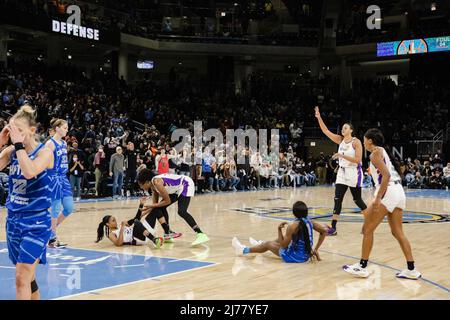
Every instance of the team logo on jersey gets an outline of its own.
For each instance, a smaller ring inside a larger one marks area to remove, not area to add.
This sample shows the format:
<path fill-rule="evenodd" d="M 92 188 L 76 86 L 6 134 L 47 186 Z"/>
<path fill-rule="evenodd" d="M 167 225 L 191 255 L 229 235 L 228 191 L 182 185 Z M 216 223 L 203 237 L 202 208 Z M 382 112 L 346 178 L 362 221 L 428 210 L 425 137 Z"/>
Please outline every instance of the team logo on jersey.
<path fill-rule="evenodd" d="M 271 208 L 263 207 L 246 207 L 242 208 L 231 209 L 234 211 L 248 213 L 264 217 L 282 220 L 294 220 L 291 207 L 275 207 Z M 442 214 L 426 212 L 414 211 L 405 210 L 403 216 L 403 223 L 427 223 L 450 222 L 450 214 Z M 309 212 L 308 216 L 312 219 L 322 220 L 326 221 L 331 220 L 333 212 L 333 208 L 329 207 L 309 207 Z M 340 217 L 340 222 L 363 222 L 364 218 L 359 209 L 355 208 L 343 208 Z M 387 218 L 382 222 L 387 223 Z"/>

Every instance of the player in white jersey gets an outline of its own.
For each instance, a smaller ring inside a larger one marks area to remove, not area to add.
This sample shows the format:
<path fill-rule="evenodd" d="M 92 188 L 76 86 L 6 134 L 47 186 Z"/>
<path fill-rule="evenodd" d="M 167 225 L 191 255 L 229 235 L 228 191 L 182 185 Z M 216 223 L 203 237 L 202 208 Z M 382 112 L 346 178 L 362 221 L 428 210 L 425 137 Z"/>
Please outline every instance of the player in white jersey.
<path fill-rule="evenodd" d="M 207 235 L 202 232 L 194 218 L 192 216 L 188 211 L 189 203 L 195 192 L 195 186 L 193 181 L 190 177 L 173 174 L 166 174 L 154 175 L 150 169 L 142 169 L 138 175 L 138 183 L 141 188 L 146 191 L 152 192 L 153 198 L 153 204 L 144 207 L 143 214 L 147 214 L 152 215 L 162 213 L 168 225 L 169 223 L 169 218 L 167 210 L 167 207 L 176 202 L 178 202 L 178 215 L 183 218 L 196 233 L 196 238 L 192 243 L 192 247 L 209 241 Z M 172 233 L 166 228 L 166 236 Z M 162 201 L 158 201 L 161 195 Z M 155 225 L 149 225 L 153 228 Z"/>
<path fill-rule="evenodd" d="M 318 120 L 322 132 L 332 141 L 339 145 L 338 152 L 333 155 L 333 159 L 339 159 L 339 167 L 336 180 L 335 187 L 334 207 L 333 212 L 332 224 L 329 228 L 329 235 L 337 235 L 337 222 L 342 209 L 342 203 L 348 188 L 350 188 L 355 204 L 359 207 L 364 215 L 367 208 L 361 196 L 361 189 L 363 177 L 362 164 L 362 143 L 358 138 L 353 137 L 354 129 L 352 125 L 347 123 L 342 126 L 341 135 L 332 133 L 327 127 L 321 117 L 319 107 L 315 107 L 315 115 Z"/>
<path fill-rule="evenodd" d="M 411 246 L 402 229 L 402 217 L 405 206 L 405 194 L 401 182 L 401 178 L 399 173 L 399 166 L 395 167 L 385 149 L 381 147 L 384 143 L 384 137 L 379 129 L 370 129 L 365 133 L 364 140 L 364 146 L 371 153 L 370 158 L 371 163 L 370 168 L 372 176 L 376 185 L 375 199 L 368 206 L 363 229 L 364 233 L 361 258 L 360 262 L 352 265 L 346 265 L 343 267 L 344 271 L 360 277 L 367 277 L 371 274 L 367 269 L 367 265 L 369 257 L 373 244 L 373 235 L 375 230 L 387 214 L 389 224 L 393 235 L 399 243 L 407 262 L 407 269 L 396 274 L 397 278 L 417 279 L 421 277 L 420 272 L 415 269 Z"/>
<path fill-rule="evenodd" d="M 101 242 L 106 232 L 106 236 L 115 246 L 132 245 L 138 245 L 145 244 L 150 241 L 154 244 L 155 248 L 159 249 L 165 240 L 161 237 L 155 237 L 155 230 L 149 225 L 149 221 L 145 220 L 141 221 L 144 216 L 142 212 L 146 198 L 142 198 L 140 201 L 140 205 L 135 217 L 125 222 L 124 220 L 119 226 L 116 217 L 109 215 L 104 216 L 97 229 L 97 238 L 96 243 Z M 162 226 L 165 224 L 165 220 L 162 214 L 161 214 L 157 217 Z"/>

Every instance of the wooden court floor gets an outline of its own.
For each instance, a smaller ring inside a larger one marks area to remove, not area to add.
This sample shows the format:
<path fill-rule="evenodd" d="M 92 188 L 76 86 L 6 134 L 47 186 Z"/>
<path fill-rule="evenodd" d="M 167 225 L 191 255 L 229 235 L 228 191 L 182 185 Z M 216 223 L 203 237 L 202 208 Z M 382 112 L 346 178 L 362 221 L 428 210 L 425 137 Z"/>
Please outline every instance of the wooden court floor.
<path fill-rule="evenodd" d="M 76 210 L 58 231 L 60 239 L 74 248 L 157 257 L 215 263 L 204 267 L 187 270 L 149 279 L 144 277 L 135 281 L 83 292 L 73 295 L 62 295 L 63 299 L 450 299 L 450 221 L 450 191 L 443 191 L 435 198 L 432 193 L 422 197 L 420 192 L 408 196 L 404 227 L 405 232 L 411 243 L 417 267 L 423 274 L 423 279 L 416 281 L 395 278 L 396 270 L 405 268 L 405 261 L 399 246 L 391 234 L 387 223 L 382 223 L 376 231 L 370 266 L 373 275 L 366 279 L 355 278 L 342 271 L 342 265 L 359 261 L 362 237 L 361 233 L 362 219 L 348 191 L 343 206 L 342 220 L 338 225 L 338 237 L 327 237 L 321 248 L 322 261 L 299 264 L 285 264 L 270 253 L 236 257 L 230 241 L 236 235 L 244 244 L 248 244 L 248 236 L 263 240 L 276 239 L 278 225 L 282 220 L 291 218 L 290 208 L 295 201 L 302 200 L 309 204 L 311 217 L 328 222 L 332 210 L 334 189 L 329 187 L 297 188 L 244 192 L 208 194 L 194 197 L 189 210 L 203 230 L 212 239 L 208 243 L 194 248 L 189 245 L 195 235 L 176 213 L 176 204 L 169 208 L 171 228 L 184 234 L 172 244 L 167 244 L 157 251 L 149 246 L 115 247 L 106 239 L 98 244 L 94 243 L 97 225 L 105 214 L 113 214 L 121 221 L 134 217 L 139 200 L 106 201 L 77 203 Z M 0 241 L 5 241 L 5 210 L 1 209 L 0 218 Z M 363 198 L 368 201 L 371 197 L 370 190 L 364 190 Z M 108 274 L 109 268 L 97 271 Z M 84 268 L 97 268 L 96 263 Z M 127 272 L 134 272 L 132 267 Z M 162 233 L 160 226 L 157 232 Z"/>

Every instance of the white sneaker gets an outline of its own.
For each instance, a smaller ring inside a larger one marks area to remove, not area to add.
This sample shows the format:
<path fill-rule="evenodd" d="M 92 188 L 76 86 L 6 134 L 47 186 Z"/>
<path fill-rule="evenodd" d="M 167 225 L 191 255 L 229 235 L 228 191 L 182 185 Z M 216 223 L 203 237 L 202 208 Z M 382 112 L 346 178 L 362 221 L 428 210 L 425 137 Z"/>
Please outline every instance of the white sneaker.
<path fill-rule="evenodd" d="M 407 279 L 416 280 L 422 277 L 422 275 L 420 272 L 415 269 L 413 270 L 405 269 L 395 275 L 397 276 L 395 277 L 400 278 Z"/>
<path fill-rule="evenodd" d="M 232 240 L 232 246 L 234 247 L 236 255 L 243 255 L 244 253 L 245 246 L 242 245 L 236 237 L 235 236 Z"/>
<path fill-rule="evenodd" d="M 366 278 L 370 275 L 370 271 L 367 270 L 367 268 L 362 268 L 359 262 L 356 263 L 352 265 L 344 265 L 343 268 L 344 271 L 357 276 L 359 277 Z"/>
<path fill-rule="evenodd" d="M 252 246 L 256 246 L 260 245 L 265 241 L 260 241 L 253 239 L 255 238 L 249 237 L 249 241 Z"/>

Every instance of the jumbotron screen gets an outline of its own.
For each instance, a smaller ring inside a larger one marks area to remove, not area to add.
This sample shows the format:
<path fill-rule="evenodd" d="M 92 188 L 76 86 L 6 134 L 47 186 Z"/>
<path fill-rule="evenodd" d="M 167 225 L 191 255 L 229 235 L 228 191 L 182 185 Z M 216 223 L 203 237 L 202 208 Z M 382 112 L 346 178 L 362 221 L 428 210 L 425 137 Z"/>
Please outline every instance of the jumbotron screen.
<path fill-rule="evenodd" d="M 419 39 L 415 39 L 399 41 L 377 43 L 377 56 L 379 57 L 386 56 L 405 55 L 422 53 L 435 52 L 450 51 L 450 35 L 445 37 L 440 37 Z"/>

